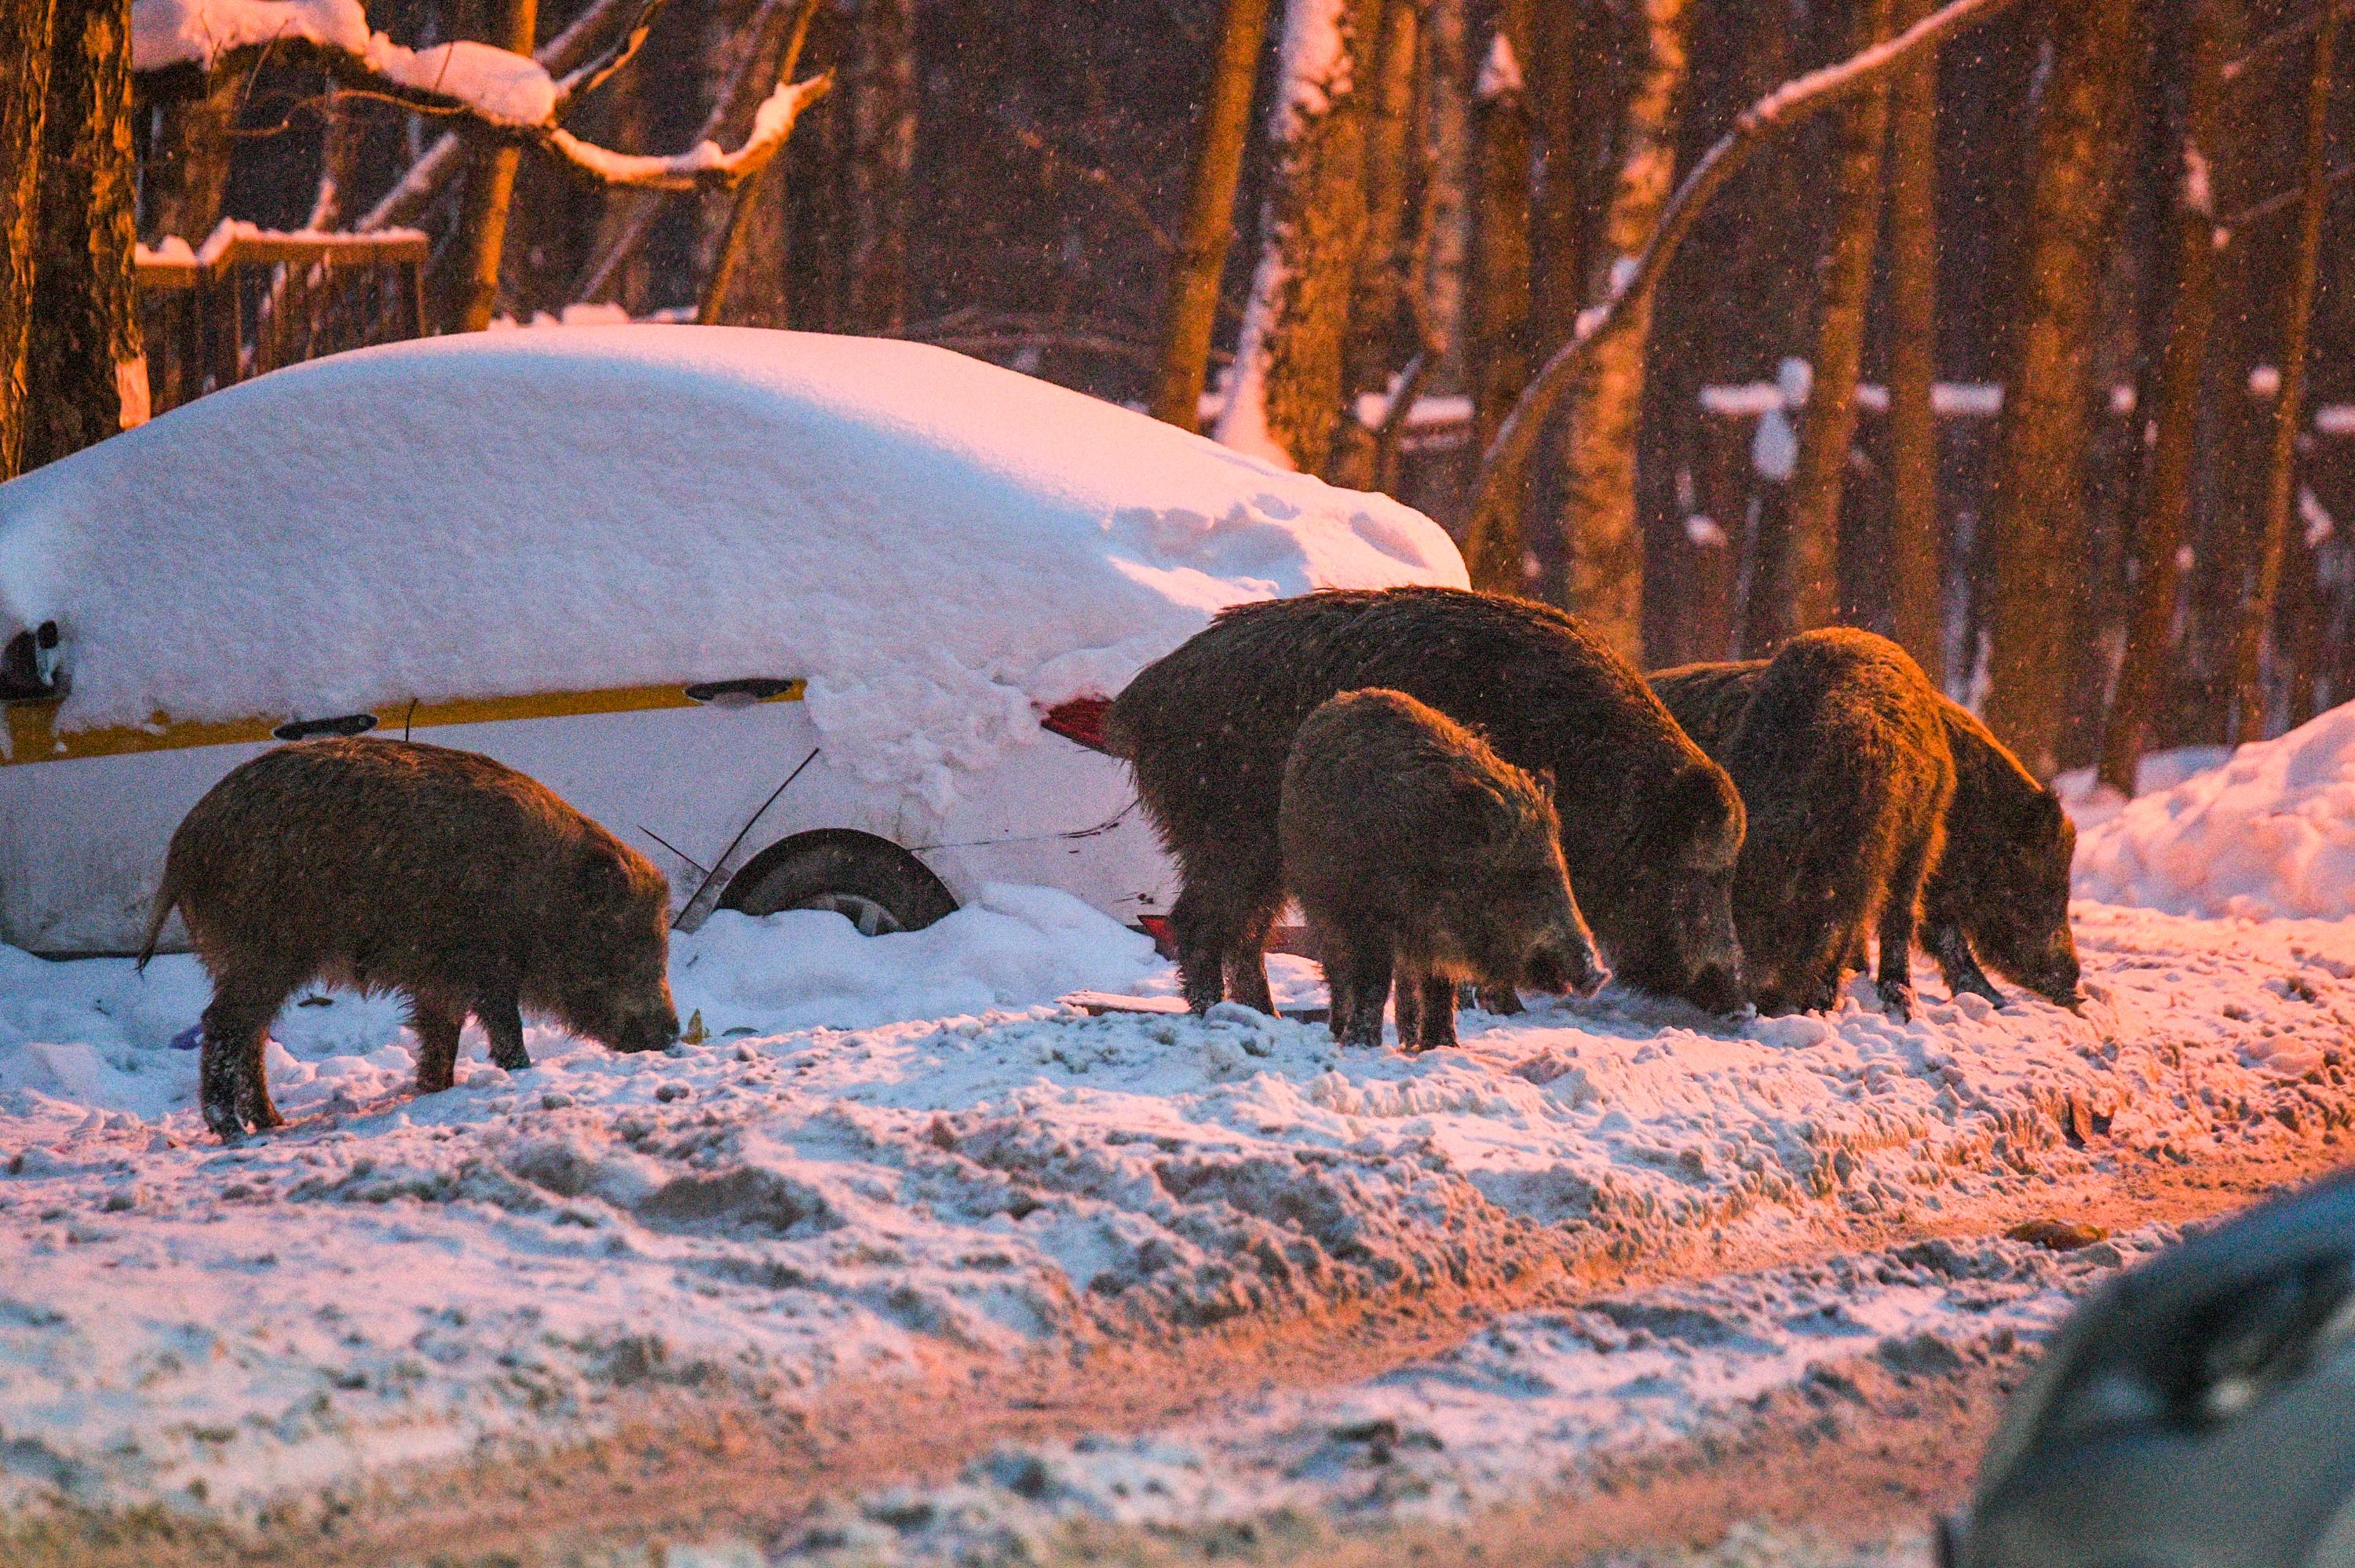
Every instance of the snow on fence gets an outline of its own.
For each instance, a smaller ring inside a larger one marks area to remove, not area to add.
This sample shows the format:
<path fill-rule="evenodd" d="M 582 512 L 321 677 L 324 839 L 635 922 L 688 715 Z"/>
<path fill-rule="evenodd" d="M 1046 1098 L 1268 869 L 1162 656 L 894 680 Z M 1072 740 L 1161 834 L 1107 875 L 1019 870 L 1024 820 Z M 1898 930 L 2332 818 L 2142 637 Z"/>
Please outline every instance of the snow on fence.
<path fill-rule="evenodd" d="M 425 321 L 422 276 L 430 241 L 419 230 L 397 229 L 368 234 L 271 231 L 227 219 L 197 248 L 176 237 L 136 251 L 135 276 L 147 348 L 152 408 L 157 414 L 204 394 L 279 367 L 344 350 L 421 336 Z"/>

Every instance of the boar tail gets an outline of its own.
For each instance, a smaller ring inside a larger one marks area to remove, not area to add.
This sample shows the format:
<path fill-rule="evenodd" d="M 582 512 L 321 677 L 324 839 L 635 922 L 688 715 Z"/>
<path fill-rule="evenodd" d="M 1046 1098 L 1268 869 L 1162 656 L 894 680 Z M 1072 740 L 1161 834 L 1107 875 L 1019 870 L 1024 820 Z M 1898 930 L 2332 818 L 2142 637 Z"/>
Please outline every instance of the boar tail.
<path fill-rule="evenodd" d="M 179 899 L 168 859 L 165 874 L 156 895 L 134 968 L 136 972 L 142 972 L 155 950 L 162 929 Z"/>

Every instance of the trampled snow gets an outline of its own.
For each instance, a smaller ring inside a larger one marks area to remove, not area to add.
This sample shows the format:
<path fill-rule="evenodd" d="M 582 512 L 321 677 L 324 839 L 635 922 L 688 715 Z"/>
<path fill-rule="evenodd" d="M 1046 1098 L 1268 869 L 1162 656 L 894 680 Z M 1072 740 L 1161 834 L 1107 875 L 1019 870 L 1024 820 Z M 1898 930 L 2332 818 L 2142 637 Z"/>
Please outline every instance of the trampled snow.
<path fill-rule="evenodd" d="M 1852 991 L 1836 1013 L 1723 1027 L 1682 1008 L 1614 991 L 1508 1021 L 1466 1014 L 1464 1049 L 1421 1056 L 1339 1049 L 1323 1027 L 1223 1010 L 1211 1018 L 1082 1015 L 1053 1001 L 1066 987 L 1167 992 L 1173 979 L 1134 935 L 1060 895 L 1003 888 L 925 932 L 860 939 L 835 915 L 720 916 L 674 949 L 674 985 L 709 1037 L 667 1055 L 625 1057 L 534 1027 L 535 1066 L 512 1075 L 489 1065 L 473 1032 L 454 1091 L 411 1097 L 412 1046 L 391 1003 L 336 993 L 282 1014 L 270 1061 L 288 1129 L 223 1150 L 191 1109 L 195 1059 L 168 1047 L 206 994 L 190 960 L 49 962 L 5 954 L 0 995 L 0 1496 L 241 1504 L 405 1459 L 457 1457 L 483 1438 L 573 1439 L 601 1430 L 653 1386 L 788 1401 L 844 1377 L 890 1376 L 942 1347 L 984 1354 L 1213 1324 L 1443 1284 L 1478 1288 L 1546 1257 L 1640 1258 L 1706 1236 L 1737 1247 L 1798 1240 L 1853 1214 L 1928 1225 L 1958 1205 L 2029 1203 L 2055 1179 L 2134 1160 L 2184 1162 L 2335 1139 L 2348 1118 L 2343 1054 L 2355 1017 L 2355 929 L 2340 923 L 2214 923 L 2084 904 L 2078 911 L 2091 1001 L 2082 1018 L 2031 1000 L 1950 1001 L 1927 973 L 1916 1021 L 1898 1024 Z M 1597 1393 L 1566 1371 L 1552 1421 L 1589 1420 Z M 1804 1364 L 1804 1343 L 1761 1349 L 1760 1377 Z M 1572 1352 L 1582 1328 L 1509 1327 Z"/>
<path fill-rule="evenodd" d="M 1388 498 L 1337 490 L 1092 398 L 945 351 L 909 343 L 724 328 L 631 326 L 452 336 L 361 351 L 285 369 L 190 403 L 147 426 L 0 487 L 0 616 L 14 628 L 57 620 L 71 680 L 61 727 L 350 712 L 393 703 L 773 675 L 803 676 L 829 757 L 935 802 L 954 790 L 943 755 L 970 765 L 971 715 L 1113 691 L 1229 603 L 1331 587 L 1465 581 L 1456 551 L 1435 524 Z"/>
<path fill-rule="evenodd" d="M 2240 747 L 2229 758 L 2156 793 L 2142 795 L 2080 839 L 2074 881 L 2079 895 L 2201 916 L 2336 919 L 2355 916 L 2355 705 L 2348 704 L 2276 739 Z"/>

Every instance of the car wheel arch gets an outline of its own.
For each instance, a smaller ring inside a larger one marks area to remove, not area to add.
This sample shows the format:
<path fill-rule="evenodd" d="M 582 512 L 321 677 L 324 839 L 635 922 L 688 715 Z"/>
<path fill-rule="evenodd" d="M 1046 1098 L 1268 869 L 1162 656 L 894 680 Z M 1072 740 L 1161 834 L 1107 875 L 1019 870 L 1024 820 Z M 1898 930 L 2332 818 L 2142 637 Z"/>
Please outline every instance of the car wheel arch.
<path fill-rule="evenodd" d="M 764 848 L 730 878 L 718 906 L 759 916 L 795 908 L 830 908 L 846 915 L 867 935 L 922 928 L 958 908 L 958 901 L 939 876 L 905 847 L 878 835 L 847 828 L 826 828 L 794 833 Z"/>

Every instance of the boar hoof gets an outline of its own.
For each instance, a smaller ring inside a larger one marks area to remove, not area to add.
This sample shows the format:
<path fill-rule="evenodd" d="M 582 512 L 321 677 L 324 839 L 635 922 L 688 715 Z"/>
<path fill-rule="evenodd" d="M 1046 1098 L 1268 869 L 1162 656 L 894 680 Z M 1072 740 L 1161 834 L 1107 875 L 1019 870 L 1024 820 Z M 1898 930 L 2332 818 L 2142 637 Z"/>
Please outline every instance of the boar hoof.
<path fill-rule="evenodd" d="M 1912 1010 L 1915 1000 L 1912 985 L 1903 982 L 1881 981 L 1877 984 L 1878 994 L 1887 1013 L 1900 1022 L 1910 1022 Z"/>

